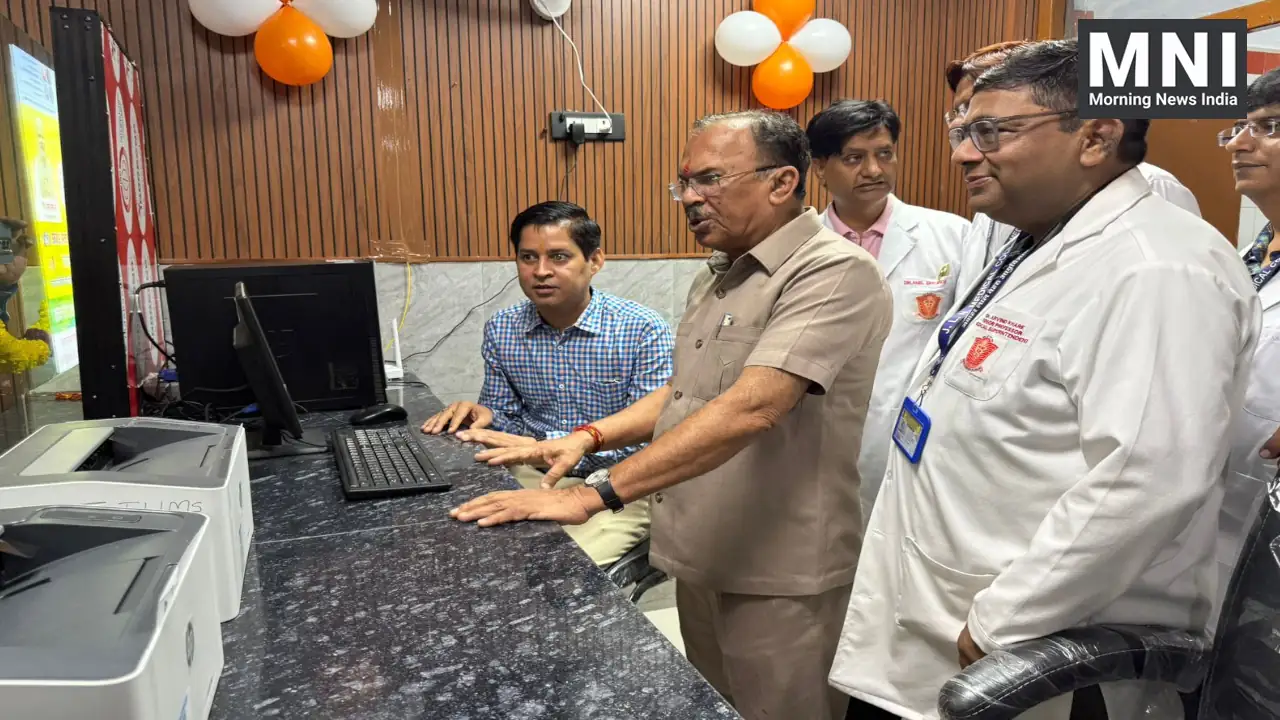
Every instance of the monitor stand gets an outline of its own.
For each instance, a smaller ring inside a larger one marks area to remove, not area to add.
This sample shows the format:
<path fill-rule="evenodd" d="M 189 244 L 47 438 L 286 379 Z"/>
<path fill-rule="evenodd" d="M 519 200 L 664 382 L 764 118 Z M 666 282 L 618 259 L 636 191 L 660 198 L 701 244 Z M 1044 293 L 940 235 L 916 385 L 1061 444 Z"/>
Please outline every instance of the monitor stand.
<path fill-rule="evenodd" d="M 253 461 L 285 457 L 292 457 L 319 454 L 328 454 L 332 452 L 327 431 L 312 429 L 304 429 L 302 437 L 298 439 L 291 437 L 286 438 L 283 432 L 278 428 L 268 426 L 258 430 L 247 432 L 248 452 L 248 460 Z"/>

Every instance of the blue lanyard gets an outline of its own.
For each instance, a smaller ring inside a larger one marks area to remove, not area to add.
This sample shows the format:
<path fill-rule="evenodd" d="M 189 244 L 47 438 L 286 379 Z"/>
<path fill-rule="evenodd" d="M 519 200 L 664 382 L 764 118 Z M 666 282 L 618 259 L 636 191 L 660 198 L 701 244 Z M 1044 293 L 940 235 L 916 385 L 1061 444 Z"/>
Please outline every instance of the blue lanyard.
<path fill-rule="evenodd" d="M 1254 286 L 1256 291 L 1260 291 L 1275 275 L 1280 268 L 1280 253 L 1277 253 L 1273 259 L 1252 278 Z"/>
<path fill-rule="evenodd" d="M 930 369 L 929 379 L 921 391 L 921 397 L 937 374 L 947 355 L 963 333 L 1006 283 L 1019 265 L 1034 252 L 1037 246 L 1030 234 L 1022 233 L 1016 241 L 1009 243 L 993 263 L 983 282 L 961 310 L 955 313 L 943 323 L 938 334 L 939 355 Z"/>
<path fill-rule="evenodd" d="M 1274 237 L 1274 231 L 1271 223 L 1267 223 L 1254 241 L 1252 247 L 1244 257 L 1244 261 L 1250 271 L 1255 291 L 1260 291 L 1275 275 L 1280 268 L 1280 253 L 1269 253 L 1269 247 Z M 1269 257 L 1269 261 L 1266 265 L 1262 265 L 1263 260 Z"/>

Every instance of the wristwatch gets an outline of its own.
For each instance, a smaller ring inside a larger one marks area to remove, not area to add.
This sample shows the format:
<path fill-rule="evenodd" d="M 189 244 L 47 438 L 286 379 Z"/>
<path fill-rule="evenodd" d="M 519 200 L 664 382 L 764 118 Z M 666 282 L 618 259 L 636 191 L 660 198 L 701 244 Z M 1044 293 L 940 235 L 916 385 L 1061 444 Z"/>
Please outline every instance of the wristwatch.
<path fill-rule="evenodd" d="M 597 491 L 606 507 L 616 513 L 621 512 L 624 508 L 624 504 L 616 493 L 610 481 L 610 470 L 606 468 L 595 471 L 585 479 L 585 485 Z"/>

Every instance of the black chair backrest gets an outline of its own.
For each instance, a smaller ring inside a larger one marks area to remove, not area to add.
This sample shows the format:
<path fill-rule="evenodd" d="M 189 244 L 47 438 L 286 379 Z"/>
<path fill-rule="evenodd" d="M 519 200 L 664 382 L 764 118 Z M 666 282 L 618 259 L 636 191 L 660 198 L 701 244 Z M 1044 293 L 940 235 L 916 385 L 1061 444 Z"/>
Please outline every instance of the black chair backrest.
<path fill-rule="evenodd" d="M 1261 720 L 1280 717 L 1280 481 L 1271 482 L 1233 573 L 1219 621 L 1209 670 L 1202 687 L 1199 720 Z"/>

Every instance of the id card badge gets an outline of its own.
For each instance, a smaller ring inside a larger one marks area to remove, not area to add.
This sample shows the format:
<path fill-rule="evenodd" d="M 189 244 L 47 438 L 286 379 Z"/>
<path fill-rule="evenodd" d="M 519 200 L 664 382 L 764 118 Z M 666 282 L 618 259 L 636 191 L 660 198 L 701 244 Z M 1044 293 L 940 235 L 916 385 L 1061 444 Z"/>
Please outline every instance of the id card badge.
<path fill-rule="evenodd" d="M 909 461 L 913 464 L 918 463 L 927 440 L 931 426 L 931 422 L 928 415 L 908 396 L 904 401 L 892 433 L 894 443 Z"/>

